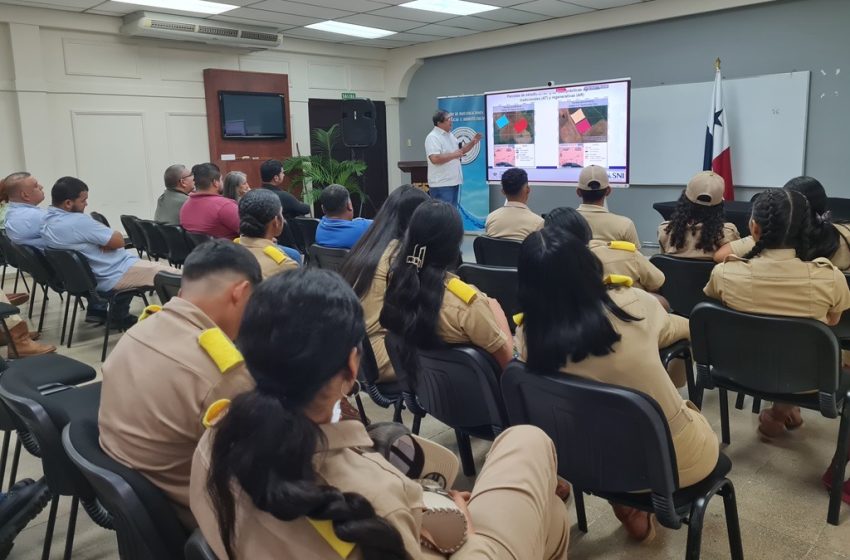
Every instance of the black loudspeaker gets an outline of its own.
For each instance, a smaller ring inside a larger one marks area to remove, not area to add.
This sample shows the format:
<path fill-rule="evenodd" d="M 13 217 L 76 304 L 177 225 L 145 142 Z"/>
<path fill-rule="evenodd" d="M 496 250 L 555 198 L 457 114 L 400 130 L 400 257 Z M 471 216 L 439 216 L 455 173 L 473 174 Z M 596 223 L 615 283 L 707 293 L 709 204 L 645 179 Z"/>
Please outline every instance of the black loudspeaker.
<path fill-rule="evenodd" d="M 363 99 L 357 98 L 342 101 L 342 134 L 343 142 L 346 147 L 371 147 L 377 142 L 377 131 L 375 121 L 375 105 L 370 99 Z"/>

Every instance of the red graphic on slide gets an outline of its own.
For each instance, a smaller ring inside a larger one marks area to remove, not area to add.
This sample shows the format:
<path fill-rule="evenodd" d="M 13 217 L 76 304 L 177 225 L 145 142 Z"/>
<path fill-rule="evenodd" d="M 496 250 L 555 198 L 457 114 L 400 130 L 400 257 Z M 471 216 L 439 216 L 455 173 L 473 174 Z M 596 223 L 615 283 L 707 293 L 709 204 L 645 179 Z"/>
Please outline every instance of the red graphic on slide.
<path fill-rule="evenodd" d="M 520 119 L 514 123 L 514 128 L 516 132 L 517 133 L 521 133 L 526 130 L 528 126 L 528 122 L 526 118 L 522 118 Z"/>

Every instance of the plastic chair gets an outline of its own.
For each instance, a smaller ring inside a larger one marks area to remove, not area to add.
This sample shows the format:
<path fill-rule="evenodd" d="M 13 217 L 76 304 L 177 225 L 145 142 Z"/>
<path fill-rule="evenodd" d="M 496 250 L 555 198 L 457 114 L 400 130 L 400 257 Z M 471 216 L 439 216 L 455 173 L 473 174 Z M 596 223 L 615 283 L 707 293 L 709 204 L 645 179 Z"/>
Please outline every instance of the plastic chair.
<path fill-rule="evenodd" d="M 175 274 L 162 271 L 156 274 L 154 278 L 154 288 L 162 305 L 166 304 L 173 297 L 177 296 L 181 286 L 182 276 Z"/>
<path fill-rule="evenodd" d="M 210 241 L 214 239 L 214 237 L 203 233 L 189 232 L 184 229 L 184 231 L 187 243 L 192 250 L 197 246 L 205 242 Z"/>
<path fill-rule="evenodd" d="M 714 303 L 702 303 L 695 308 L 690 318 L 691 343 L 697 371 L 697 404 L 701 402 L 703 389 L 719 389 L 722 441 L 730 444 L 727 391 L 735 391 L 765 400 L 788 403 L 819 412 L 826 418 L 841 418 L 833 466 L 833 480 L 843 481 L 850 442 L 850 376 L 841 369 L 840 345 L 833 332 L 822 322 L 812 319 L 760 315 L 738 312 Z M 830 496 L 827 522 L 837 526 L 840 511 L 842 484 L 834 484 Z"/>
<path fill-rule="evenodd" d="M 309 248 L 308 253 L 310 257 L 310 261 L 318 268 L 332 270 L 339 273 L 342 264 L 349 252 L 349 249 L 325 247 L 314 243 Z"/>
<path fill-rule="evenodd" d="M 143 253 L 147 251 L 147 243 L 139 225 L 138 224 L 139 218 L 131 215 L 121 215 L 120 218 L 122 225 L 133 246 L 141 259 L 143 257 Z"/>
<path fill-rule="evenodd" d="M 184 229 L 180 226 L 155 223 L 155 227 L 159 232 L 161 236 L 164 240 L 168 251 L 167 260 L 172 266 L 181 267 L 193 248 L 188 244 Z"/>
<path fill-rule="evenodd" d="M 506 315 L 511 332 L 515 332 L 516 326 L 513 319 L 513 315 L 519 312 L 517 269 L 504 267 L 465 263 L 457 269 L 457 274 L 463 281 L 474 285 L 489 296 L 498 301 Z"/>
<path fill-rule="evenodd" d="M 64 342 L 66 328 L 68 321 L 68 313 L 72 295 L 74 299 L 74 307 L 68 337 L 67 348 L 71 346 L 77 310 L 83 297 L 89 297 L 91 301 L 100 301 L 105 300 L 107 304 L 107 318 L 105 324 L 101 361 L 105 360 L 111 324 L 113 323 L 113 310 L 118 298 L 142 297 L 146 306 L 148 302 L 145 292 L 153 290 L 153 286 L 137 287 L 107 292 L 98 292 L 96 280 L 88 262 L 81 253 L 71 250 L 46 249 L 44 254 L 48 261 L 58 273 L 68 293 L 66 303 L 60 343 Z"/>
<path fill-rule="evenodd" d="M 72 420 L 62 431 L 62 444 L 69 458 L 90 484 L 98 500 L 112 517 L 112 524 L 117 536 L 119 556 L 122 560 L 173 559 L 182 560 L 184 546 L 189 534 L 179 520 L 173 506 L 162 492 L 140 473 L 119 463 L 105 453 L 100 446 L 96 410 L 92 417 Z"/>
<path fill-rule="evenodd" d="M 38 286 L 42 288 L 42 303 L 37 332 L 42 332 L 49 287 L 60 295 L 66 291 L 59 276 L 47 260 L 41 251 L 31 246 L 11 244 L 18 255 L 19 262 L 24 271 L 30 274 L 34 285 L 30 295 L 29 308 L 29 317 L 31 318 L 36 298 Z"/>
<path fill-rule="evenodd" d="M 185 560 L 218 560 L 218 558 L 212 550 L 200 530 L 201 529 L 196 529 L 192 534 L 186 543 L 184 550 L 185 556 Z"/>
<path fill-rule="evenodd" d="M 162 233 L 157 227 L 156 222 L 149 220 L 138 220 L 137 223 L 145 237 L 148 256 L 157 261 L 169 258 L 169 248 Z"/>
<path fill-rule="evenodd" d="M 587 533 L 583 494 L 591 494 L 612 502 L 655 513 L 661 525 L 678 530 L 684 523 L 689 524 L 686 559 L 700 558 L 703 520 L 709 501 L 717 493 L 723 497 L 732 560 L 743 560 L 743 552 L 734 487 L 726 477 L 732 462 L 721 453 L 715 470 L 700 483 L 680 489 L 675 453 L 667 421 L 658 404 L 646 394 L 619 386 L 604 384 L 563 373 L 543 374 L 529 371 L 525 363 L 514 361 L 507 366 L 501 380 L 502 391 L 512 424 L 531 424 L 539 427 L 552 438 L 557 452 L 559 475 L 572 483 L 579 529 Z"/>
<path fill-rule="evenodd" d="M 91 213 L 90 211 L 90 216 L 95 220 L 108 227 L 111 227 L 106 217 L 102 214 L 98 212 L 94 211 L 92 211 Z"/>
<path fill-rule="evenodd" d="M 703 289 L 708 282 L 715 263 L 709 260 L 685 259 L 662 254 L 656 254 L 650 257 L 650 262 L 663 272 L 666 279 L 660 290 L 660 294 L 668 300 L 672 309 L 676 314 L 687 317 L 698 303 L 713 300 L 704 294 Z"/>
<path fill-rule="evenodd" d="M 486 236 L 479 236 L 474 239 L 473 243 L 473 247 L 476 263 L 482 265 L 508 267 L 517 267 L 519 253 L 521 242 L 515 240 L 495 238 Z"/>
<path fill-rule="evenodd" d="M 0 230 L 0 250 L 2 250 L 5 262 L 16 269 L 16 274 L 13 288 L 13 292 L 17 293 L 19 277 L 23 281 L 26 291 L 30 292 L 29 286 L 20 266 L 17 253 L 13 248 L 12 244 L 4 230 Z M 5 276 L 5 264 L 4 266 L 4 278 Z"/>
<path fill-rule="evenodd" d="M 365 390 L 375 404 L 383 408 L 394 407 L 393 422 L 402 422 L 401 413 L 404 408 L 402 387 L 397 381 L 385 382 L 379 382 L 379 371 L 373 348 L 369 341 L 365 340 L 363 344 L 363 351 L 358 378 L 362 389 Z M 356 399 L 361 418 L 365 425 L 367 417 L 358 393 Z M 418 426 L 414 432 L 418 434 Z"/>
<path fill-rule="evenodd" d="M 308 252 L 312 245 L 315 244 L 316 233 L 320 220 L 307 216 L 297 216 L 288 223 L 293 223 L 293 230 L 297 230 L 298 232 L 297 236 L 300 236 L 303 247 L 298 248 L 303 252 Z"/>

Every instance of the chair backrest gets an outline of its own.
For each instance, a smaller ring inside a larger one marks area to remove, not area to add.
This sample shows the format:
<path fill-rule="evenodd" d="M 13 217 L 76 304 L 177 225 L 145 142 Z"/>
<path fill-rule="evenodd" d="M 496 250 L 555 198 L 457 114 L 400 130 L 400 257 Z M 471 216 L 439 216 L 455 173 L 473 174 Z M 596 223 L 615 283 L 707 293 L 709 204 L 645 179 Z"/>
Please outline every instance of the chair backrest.
<path fill-rule="evenodd" d="M 376 358 L 371 344 L 368 339 L 363 341 L 363 352 L 360 364 L 359 380 L 369 385 L 372 385 L 378 382 L 379 376 L 379 370 Z"/>
<path fill-rule="evenodd" d="M 845 221 L 850 220 L 850 198 L 830 197 L 827 200 L 827 206 L 832 215 L 832 219 L 836 221 Z"/>
<path fill-rule="evenodd" d="M 515 331 L 516 326 L 513 320 L 513 315 L 519 312 L 517 268 L 513 268 L 481 265 L 479 264 L 463 263 L 456 272 L 463 281 L 474 285 L 489 296 L 497 300 L 506 314 L 511 331 Z"/>
<path fill-rule="evenodd" d="M 690 316 L 690 327 L 692 352 L 700 379 L 712 378 L 730 382 L 743 388 L 764 394 L 790 394 L 818 390 L 821 395 L 821 412 L 830 417 L 837 415 L 835 395 L 838 389 L 841 362 L 839 342 L 830 328 L 822 322 L 812 319 L 750 314 L 729 309 L 717 303 L 708 302 L 697 305 Z"/>
<path fill-rule="evenodd" d="M 91 213 L 90 211 L 90 216 L 95 220 L 108 227 L 111 227 L 106 217 L 102 214 L 98 212 L 94 211 L 92 211 Z"/>
<path fill-rule="evenodd" d="M 154 278 L 154 287 L 160 301 L 163 305 L 169 301 L 173 297 L 177 296 L 180 289 L 182 277 L 181 275 L 171 273 L 162 271 L 157 273 Z"/>
<path fill-rule="evenodd" d="M 515 240 L 494 238 L 485 236 L 478 236 L 473 242 L 473 248 L 477 264 L 493 266 L 516 267 L 517 265 L 521 242 Z"/>
<path fill-rule="evenodd" d="M 17 254 L 14 250 L 5 230 L 0 230 L 0 251 L 1 249 L 6 263 L 15 268 L 20 268 L 20 264 L 18 262 Z"/>
<path fill-rule="evenodd" d="M 672 494 L 678 487 L 677 463 L 668 424 L 658 404 L 646 394 L 619 386 L 605 384 L 558 372 L 545 374 L 530 371 L 524 363 L 515 360 L 506 367 L 501 379 L 501 386 L 511 424 L 532 424 L 546 432 L 554 442 L 558 458 L 558 473 L 578 490 L 591 493 L 602 492 L 618 493 L 651 490 L 660 517 L 666 508 L 658 507 L 665 503 L 672 508 Z"/>
<path fill-rule="evenodd" d="M 218 558 L 212 550 L 200 530 L 201 529 L 196 529 L 186 543 L 184 551 L 185 553 L 185 560 L 218 560 Z"/>
<path fill-rule="evenodd" d="M 197 246 L 205 242 L 213 240 L 215 238 L 212 236 L 207 234 L 196 232 L 191 232 L 184 230 L 185 236 L 186 236 L 187 244 L 193 249 Z"/>
<path fill-rule="evenodd" d="M 169 255 L 169 248 L 163 235 L 157 227 L 156 222 L 149 220 L 138 220 L 137 222 L 145 238 L 148 254 L 156 259 L 163 258 L 167 259 Z"/>
<path fill-rule="evenodd" d="M 338 272 L 349 251 L 348 249 L 338 248 L 331 248 L 322 246 L 314 243 L 310 247 L 308 252 L 312 260 L 318 268 L 328 269 Z"/>
<path fill-rule="evenodd" d="M 51 288 L 60 293 L 64 291 L 64 285 L 61 278 L 48 261 L 42 252 L 34 247 L 26 245 L 18 245 L 12 244 L 14 251 L 16 251 L 22 269 L 29 273 L 37 284 L 42 285 L 46 285 Z"/>
<path fill-rule="evenodd" d="M 177 225 L 161 224 L 156 223 L 154 227 L 158 230 L 165 241 L 168 251 L 168 261 L 173 264 L 181 266 L 192 249 L 188 242 L 184 231 L 182 227 Z"/>
<path fill-rule="evenodd" d="M 81 253 L 71 250 L 45 249 L 44 254 L 46 258 L 61 279 L 67 291 L 72 295 L 89 295 L 95 292 L 97 283 L 88 261 Z"/>
<path fill-rule="evenodd" d="M 183 547 L 189 534 L 179 520 L 173 506 L 162 492 L 140 473 L 117 462 L 102 450 L 99 443 L 99 431 L 95 413 L 94 418 L 76 419 L 65 426 L 62 435 L 63 446 L 70 459 L 91 485 L 98 500 L 112 516 L 118 542 L 120 559 L 127 560 L 157 558 L 178 560 L 183 558 Z"/>
<path fill-rule="evenodd" d="M 310 247 L 315 243 L 316 233 L 320 220 L 311 217 L 303 216 L 293 218 L 292 223 L 299 233 L 302 241 L 304 245 L 303 249 L 309 251 Z"/>
<path fill-rule="evenodd" d="M 657 253 L 650 258 L 651 263 L 663 272 L 665 276 L 665 281 L 659 292 L 668 300 L 672 309 L 676 314 L 687 317 L 698 303 L 712 300 L 704 294 L 703 289 L 708 282 L 715 263 L 709 260 L 685 259 Z"/>
<path fill-rule="evenodd" d="M 133 245 L 140 253 L 143 251 L 147 251 L 147 243 L 139 225 L 138 224 L 139 218 L 131 215 L 121 215 L 120 220 L 124 228 L 127 235 L 130 239 Z"/>

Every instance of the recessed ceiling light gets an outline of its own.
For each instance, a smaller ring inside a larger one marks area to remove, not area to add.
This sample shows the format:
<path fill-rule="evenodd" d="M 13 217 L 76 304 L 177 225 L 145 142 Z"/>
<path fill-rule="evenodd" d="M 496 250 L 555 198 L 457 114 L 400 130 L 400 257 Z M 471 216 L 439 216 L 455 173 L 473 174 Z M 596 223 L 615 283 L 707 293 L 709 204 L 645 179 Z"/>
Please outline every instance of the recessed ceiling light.
<path fill-rule="evenodd" d="M 470 2 L 462 0 L 416 0 L 399 5 L 403 7 L 457 15 L 469 15 L 498 9 L 498 7 L 474 2 Z"/>
<path fill-rule="evenodd" d="M 239 6 L 201 0 L 111 0 L 115 3 L 128 4 L 159 8 L 202 13 L 207 14 L 219 14 L 236 8 Z"/>
<path fill-rule="evenodd" d="M 305 27 L 318 30 L 345 35 L 373 39 L 395 34 L 397 32 L 376 28 L 357 25 L 336 21 L 329 20 L 305 26 Z"/>

